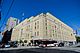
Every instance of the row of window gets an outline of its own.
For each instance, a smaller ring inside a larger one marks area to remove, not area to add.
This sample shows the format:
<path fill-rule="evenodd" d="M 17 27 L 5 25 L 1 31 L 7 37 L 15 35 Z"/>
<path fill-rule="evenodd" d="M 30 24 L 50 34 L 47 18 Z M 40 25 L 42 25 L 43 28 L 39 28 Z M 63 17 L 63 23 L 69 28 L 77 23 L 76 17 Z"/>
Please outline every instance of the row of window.
<path fill-rule="evenodd" d="M 35 30 L 38 29 L 39 29 L 39 21 L 35 22 Z"/>
<path fill-rule="evenodd" d="M 54 23 L 57 25 L 59 25 L 57 26 L 65 29 L 65 30 L 70 31 L 71 31 L 69 27 L 63 24 L 64 23 L 56 22 L 55 20 L 49 19 L 46 18 L 45 21 L 46 22 L 45 25 L 47 25 L 47 21 L 49 20 L 49 22 Z M 56 28 L 57 28 L 57 27 L 56 26 Z"/>
<path fill-rule="evenodd" d="M 36 33 L 35 31 L 35 36 L 39 36 L 39 31 L 37 31 Z"/>

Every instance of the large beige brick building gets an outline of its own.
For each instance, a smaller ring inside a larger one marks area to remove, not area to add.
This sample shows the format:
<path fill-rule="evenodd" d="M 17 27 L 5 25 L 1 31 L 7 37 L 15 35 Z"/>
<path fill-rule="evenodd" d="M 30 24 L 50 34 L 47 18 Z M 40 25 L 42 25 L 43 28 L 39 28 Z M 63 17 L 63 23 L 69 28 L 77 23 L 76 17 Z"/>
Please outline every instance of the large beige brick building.
<path fill-rule="evenodd" d="M 76 41 L 75 35 L 73 33 L 73 29 L 58 19 L 49 13 L 44 14 L 42 13 L 39 15 L 30 17 L 29 19 L 26 19 L 16 26 L 14 27 L 11 38 L 11 41 L 15 41 L 24 40 L 22 41 L 27 40 L 28 42 L 26 43 L 28 43 L 32 40 L 53 40 L 59 42 L 66 42 L 64 43 L 70 42 L 75 43 Z"/>

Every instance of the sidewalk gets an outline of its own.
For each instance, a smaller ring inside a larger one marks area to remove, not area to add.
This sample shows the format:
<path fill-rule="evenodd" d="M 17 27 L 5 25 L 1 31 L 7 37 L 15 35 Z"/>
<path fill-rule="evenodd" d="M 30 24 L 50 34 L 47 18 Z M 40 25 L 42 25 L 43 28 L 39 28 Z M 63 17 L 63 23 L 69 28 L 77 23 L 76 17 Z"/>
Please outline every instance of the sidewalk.
<path fill-rule="evenodd" d="M 35 48 L 40 48 L 37 46 L 17 46 L 19 47 L 11 48 L 13 47 L 9 48 L 0 48 L 0 50 L 11 50 L 20 49 L 24 49 Z"/>

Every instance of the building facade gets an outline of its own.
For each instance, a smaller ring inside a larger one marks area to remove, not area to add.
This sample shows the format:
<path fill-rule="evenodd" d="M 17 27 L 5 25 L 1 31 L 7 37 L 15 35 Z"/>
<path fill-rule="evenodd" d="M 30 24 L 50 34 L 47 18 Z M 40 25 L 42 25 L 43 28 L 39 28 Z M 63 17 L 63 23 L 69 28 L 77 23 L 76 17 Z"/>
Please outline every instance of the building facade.
<path fill-rule="evenodd" d="M 20 20 L 16 18 L 12 17 L 10 17 L 7 22 L 6 26 L 6 30 L 10 31 L 11 29 L 12 28 L 19 24 L 19 22 Z"/>
<path fill-rule="evenodd" d="M 14 28 L 12 34 L 11 40 L 13 41 L 17 41 L 22 40 L 22 41 L 27 40 L 27 43 L 30 43 L 31 40 L 47 40 L 60 42 L 64 42 L 65 44 L 69 42 L 74 44 L 76 41 L 75 35 L 73 33 L 73 29 L 69 27 L 69 26 L 65 24 L 61 21 L 49 13 L 43 14 L 42 12 L 41 14 L 34 17 L 33 16 L 28 19 L 26 19 L 19 24 L 15 27 Z"/>
<path fill-rule="evenodd" d="M 13 28 L 17 25 L 19 24 L 19 20 L 17 18 L 11 17 L 10 17 L 7 22 L 7 25 L 5 26 L 5 30 L 6 31 L 2 32 L 3 37 L 2 40 L 2 44 L 6 44 L 7 43 L 11 40 L 11 36 Z"/>

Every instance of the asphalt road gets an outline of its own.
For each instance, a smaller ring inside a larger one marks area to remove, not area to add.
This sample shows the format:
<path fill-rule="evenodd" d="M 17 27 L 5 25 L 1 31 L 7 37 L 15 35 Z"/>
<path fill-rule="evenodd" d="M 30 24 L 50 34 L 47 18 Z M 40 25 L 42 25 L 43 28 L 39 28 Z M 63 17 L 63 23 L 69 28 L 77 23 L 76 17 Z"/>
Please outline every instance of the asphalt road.
<path fill-rule="evenodd" d="M 0 53 L 80 53 L 80 52 L 78 52 L 70 50 L 64 50 L 60 48 L 61 49 L 51 48 L 25 48 L 23 49 L 18 49 L 6 50 L 0 50 Z"/>

